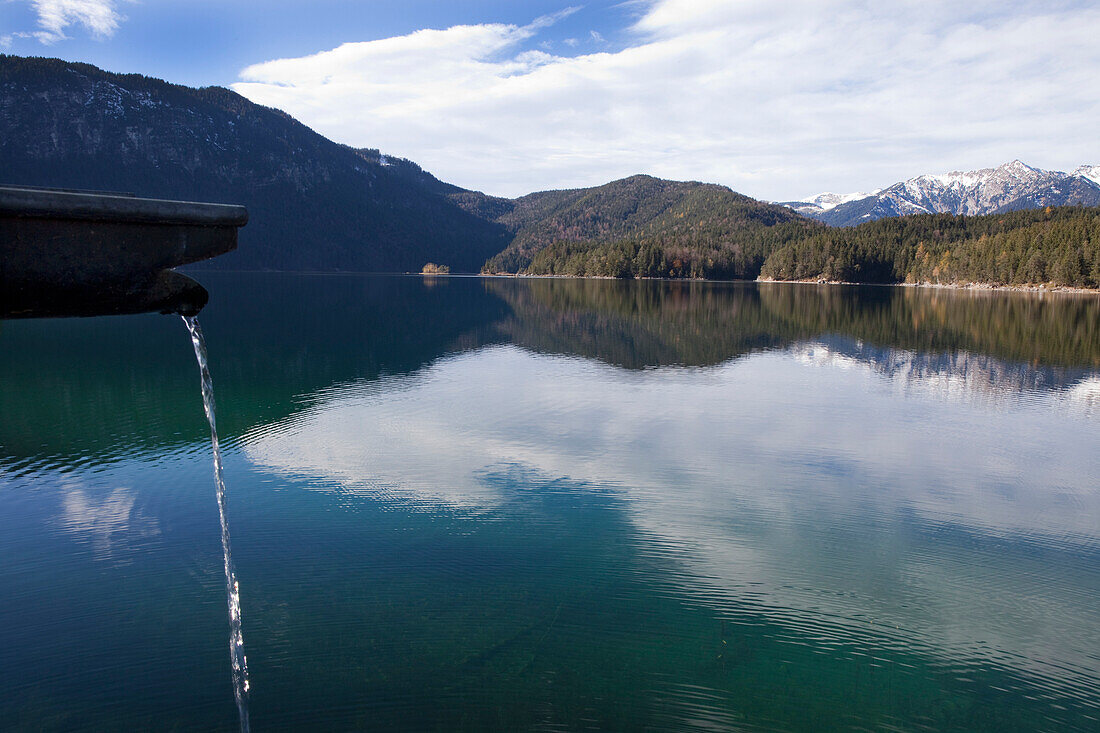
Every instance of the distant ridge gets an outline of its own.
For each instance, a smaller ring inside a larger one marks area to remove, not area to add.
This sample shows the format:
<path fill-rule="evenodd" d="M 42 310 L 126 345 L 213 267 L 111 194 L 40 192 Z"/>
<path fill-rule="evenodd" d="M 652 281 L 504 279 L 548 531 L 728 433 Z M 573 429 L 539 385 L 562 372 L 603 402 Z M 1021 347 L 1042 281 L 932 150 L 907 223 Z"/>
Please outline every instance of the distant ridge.
<path fill-rule="evenodd" d="M 997 167 L 964 172 L 959 171 L 938 175 L 922 175 L 870 193 L 842 194 L 825 193 L 799 201 L 781 202 L 787 207 L 832 226 L 850 226 L 883 218 L 914 214 L 945 213 L 968 215 L 981 215 L 1052 206 L 1079 205 L 1100 206 L 1100 166 L 1081 166 L 1070 173 L 1043 170 L 1015 160 Z"/>

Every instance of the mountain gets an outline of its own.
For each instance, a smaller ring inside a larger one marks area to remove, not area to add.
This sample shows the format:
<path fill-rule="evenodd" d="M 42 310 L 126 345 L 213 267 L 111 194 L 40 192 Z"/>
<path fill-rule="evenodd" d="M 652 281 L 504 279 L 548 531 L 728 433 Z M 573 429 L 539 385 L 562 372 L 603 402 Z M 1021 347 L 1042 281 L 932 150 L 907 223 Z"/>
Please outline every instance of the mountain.
<path fill-rule="evenodd" d="M 335 271 L 419 271 L 427 261 L 449 266 L 452 272 L 528 270 L 536 254 L 561 243 L 588 248 L 597 259 L 602 245 L 646 243 L 648 263 L 640 275 L 754 277 L 773 244 L 763 231 L 791 221 L 800 232 L 809 222 L 786 208 L 761 203 L 720 186 L 637 176 L 594 188 L 536 193 L 513 200 L 489 196 L 442 182 L 416 164 L 371 148 L 355 149 L 328 140 L 282 112 L 257 105 L 231 91 L 217 87 L 194 89 L 134 74 L 113 74 L 83 63 L 0 55 L 0 183 L 125 191 L 149 197 L 245 204 L 251 221 L 241 232 L 239 250 L 200 265 L 206 268 Z M 545 266 L 554 252 L 541 256 Z"/>
<path fill-rule="evenodd" d="M 49 59 L 0 56 L 0 183 L 129 191 L 142 196 L 246 204 L 251 220 L 241 232 L 239 250 L 203 264 L 213 268 L 346 271 L 418 271 L 428 260 L 446 264 L 455 272 L 476 272 L 486 259 L 505 247 L 511 236 L 505 227 L 467 209 L 491 207 L 493 199 L 439 181 L 412 162 L 334 143 L 279 111 L 254 104 L 234 92 L 218 87 L 193 89 L 134 74 L 116 75 L 89 65 Z"/>
<path fill-rule="evenodd" d="M 995 214 L 1023 209 L 1070 205 L 1100 206 L 1100 166 L 1083 166 L 1070 173 L 1041 170 L 1015 160 L 995 168 L 935 175 L 922 175 L 868 194 L 824 194 L 801 201 L 784 202 L 783 205 L 833 226 L 850 226 L 883 218 L 913 214 L 946 213 L 969 215 Z"/>
<path fill-rule="evenodd" d="M 524 196 L 505 206 L 495 220 L 513 232 L 512 244 L 486 263 L 484 272 L 615 276 L 755 278 L 767 254 L 781 244 L 815 229 L 815 224 L 784 207 L 763 203 L 716 184 L 670 181 L 641 174 L 592 188 L 541 192 Z"/>
<path fill-rule="evenodd" d="M 814 217 L 839 205 L 865 198 L 879 192 L 877 190 L 871 193 L 861 192 L 845 194 L 824 193 L 797 201 L 783 202 L 777 202 L 781 205 L 786 206 L 806 216 Z"/>
<path fill-rule="evenodd" d="M 1100 166 L 1083 166 L 1069 174 L 1038 170 L 1017 161 L 993 169 L 916 178 L 866 196 L 825 194 L 786 206 L 762 203 L 718 185 L 635 176 L 592 188 L 538 192 L 514 200 L 489 196 L 442 182 L 416 164 L 371 148 L 355 149 L 328 140 L 278 110 L 260 106 L 219 87 L 192 89 L 141 76 L 112 74 L 85 64 L 0 55 L 0 183 L 130 191 L 144 196 L 245 204 L 252 214 L 237 251 L 203 264 L 209 268 L 305 271 L 419 271 L 428 261 L 448 266 L 451 271 L 595 276 L 752 279 L 758 277 L 863 281 L 1047 283 L 1094 288 L 1100 286 L 1100 215 L 1090 209 L 1056 207 L 1069 201 L 1100 205 Z M 830 229 L 791 210 L 793 205 L 830 224 L 866 223 L 856 228 Z M 1008 212 L 989 219 L 968 215 L 985 211 Z M 898 219 L 898 214 L 946 212 Z"/>

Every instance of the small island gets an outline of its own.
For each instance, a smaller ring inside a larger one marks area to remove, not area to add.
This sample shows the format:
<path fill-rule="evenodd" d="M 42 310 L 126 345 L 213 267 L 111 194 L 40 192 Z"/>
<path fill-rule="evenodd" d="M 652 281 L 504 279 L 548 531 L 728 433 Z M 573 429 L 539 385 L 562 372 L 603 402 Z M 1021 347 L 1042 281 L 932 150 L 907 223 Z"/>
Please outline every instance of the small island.
<path fill-rule="evenodd" d="M 450 267 L 446 265 L 440 265 L 430 262 L 422 266 L 421 275 L 427 276 L 446 275 L 450 274 Z"/>

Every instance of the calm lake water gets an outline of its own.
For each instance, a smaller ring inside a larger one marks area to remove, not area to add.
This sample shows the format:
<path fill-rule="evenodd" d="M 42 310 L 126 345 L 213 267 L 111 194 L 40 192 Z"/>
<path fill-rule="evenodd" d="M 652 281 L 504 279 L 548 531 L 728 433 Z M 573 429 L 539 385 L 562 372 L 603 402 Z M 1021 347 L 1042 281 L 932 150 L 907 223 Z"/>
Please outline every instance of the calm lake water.
<path fill-rule="evenodd" d="M 792 285 L 206 274 L 212 304 L 203 312 L 222 437 L 255 730 L 1082 730 L 1100 730 L 1100 298 Z M 238 723 L 230 679 L 223 572 L 209 442 L 191 344 L 179 318 L 147 316 L 0 323 L 0 727 L 39 730 L 233 730 Z"/>

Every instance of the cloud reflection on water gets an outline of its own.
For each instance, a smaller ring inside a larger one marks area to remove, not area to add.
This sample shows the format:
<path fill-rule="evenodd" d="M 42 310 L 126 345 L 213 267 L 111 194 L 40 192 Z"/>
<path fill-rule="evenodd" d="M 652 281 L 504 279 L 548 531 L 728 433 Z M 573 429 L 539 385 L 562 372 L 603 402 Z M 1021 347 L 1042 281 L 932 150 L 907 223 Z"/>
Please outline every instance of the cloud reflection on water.
<path fill-rule="evenodd" d="M 61 511 L 57 518 L 58 524 L 65 530 L 91 546 L 94 555 L 97 559 L 131 562 L 134 557 L 130 547 L 135 539 L 155 536 L 161 532 L 159 523 L 136 508 L 136 496 L 130 487 L 117 487 L 104 496 L 89 487 L 78 484 L 66 483 L 62 488 Z"/>
<path fill-rule="evenodd" d="M 824 351 L 821 344 L 747 357 L 715 368 L 627 371 L 576 358 L 536 355 L 515 347 L 490 347 L 440 361 L 416 375 L 325 390 L 305 411 L 243 436 L 242 449 L 257 466 L 292 478 L 414 508 L 502 513 L 522 505 L 522 494 L 485 477 L 507 465 L 593 487 L 610 487 L 638 532 L 639 551 L 663 558 L 678 589 L 720 607 L 762 609 L 771 618 L 832 645 L 866 638 L 921 647 L 954 664 L 991 661 L 1051 678 L 1084 695 L 1100 678 L 1100 618 L 1089 589 L 1096 578 L 1087 561 L 1100 553 L 1100 467 L 1087 411 L 1065 409 L 1077 399 L 1072 389 L 1026 393 L 1001 388 L 989 402 L 989 380 L 954 376 L 934 369 L 904 370 L 904 389 L 878 364 Z"/>

